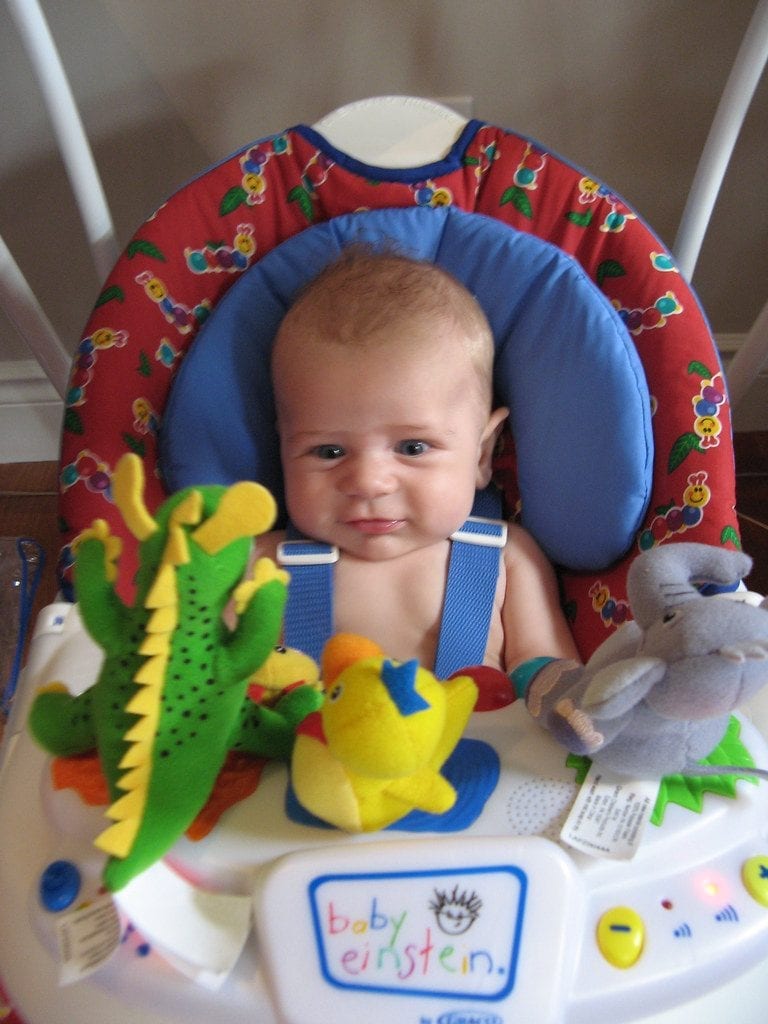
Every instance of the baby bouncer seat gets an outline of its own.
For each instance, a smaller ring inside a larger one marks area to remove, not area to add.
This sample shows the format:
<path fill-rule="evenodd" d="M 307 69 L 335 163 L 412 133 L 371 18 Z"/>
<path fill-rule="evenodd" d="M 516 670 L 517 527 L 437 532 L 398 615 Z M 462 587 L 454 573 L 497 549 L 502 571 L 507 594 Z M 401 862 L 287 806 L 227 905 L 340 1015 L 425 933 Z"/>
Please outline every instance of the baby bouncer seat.
<path fill-rule="evenodd" d="M 269 336 L 295 289 L 345 242 L 388 237 L 437 260 L 466 281 L 482 299 L 498 336 L 514 334 L 501 353 L 496 387 L 512 406 L 511 433 L 497 467 L 510 515 L 518 511 L 558 566 L 576 641 L 585 657 L 627 613 L 623 579 L 635 552 L 676 538 L 738 547 L 729 408 L 717 353 L 699 304 L 668 254 L 634 210 L 609 188 L 530 141 L 493 126 L 472 120 L 442 159 L 415 168 L 371 167 L 331 146 L 314 128 L 299 127 L 246 147 L 181 190 L 138 230 L 105 285 L 76 356 L 64 421 L 61 474 L 61 514 L 66 542 L 98 516 L 126 540 L 127 581 L 133 544 L 109 499 L 110 474 L 122 452 L 136 451 L 144 462 L 150 509 L 170 490 L 192 483 L 258 478 L 280 495 L 268 370 Z M 207 351 L 194 347 L 195 366 L 185 368 L 182 392 L 173 382 L 195 337 L 235 281 L 251 268 L 251 279 L 203 336 Z M 580 274 L 599 288 L 615 312 L 613 319 L 595 303 Z M 275 246 L 298 236 L 297 243 L 263 263 Z M 169 395 L 173 395 L 173 422 L 163 421 Z M 62 577 L 69 580 L 69 551 L 64 547 Z M 158 435 L 164 430 L 164 465 L 159 458 Z M 611 337 L 619 320 L 626 337 Z"/>
<path fill-rule="evenodd" d="M 105 283 L 76 354 L 66 405 L 60 466 L 63 590 L 72 600 L 72 543 L 98 518 L 123 542 L 117 589 L 130 600 L 138 547 L 113 503 L 112 473 L 126 451 L 139 456 L 144 468 L 146 507 L 151 511 L 180 486 L 258 479 L 282 502 L 268 364 L 273 334 L 295 291 L 348 242 L 388 240 L 453 272 L 474 291 L 490 318 L 497 344 L 496 390 L 512 413 L 495 464 L 508 516 L 520 517 L 558 567 L 566 613 L 584 659 L 628 617 L 626 571 L 639 552 L 684 540 L 738 549 L 730 411 L 718 355 L 698 301 L 670 255 L 631 205 L 605 185 L 528 138 L 476 119 L 464 124 L 433 108 L 427 158 L 407 164 L 397 145 L 375 163 L 346 148 L 361 118 L 354 107 L 312 127 L 298 126 L 245 146 L 177 192 L 137 230 Z M 741 884 L 741 865 L 766 853 L 764 785 L 739 781 L 735 799 L 708 796 L 705 815 L 670 804 L 663 824 L 634 859 L 625 863 L 562 852 L 555 823 L 573 796 L 577 768 L 529 722 L 520 703 L 499 711 L 496 741 L 507 751 L 490 833 L 445 833 L 425 843 L 404 832 L 359 842 L 282 820 L 282 782 L 271 779 L 256 793 L 256 823 L 247 801 L 235 808 L 221 843 L 241 873 L 231 888 L 241 896 L 244 867 L 258 846 L 257 934 L 219 990 L 195 984 L 217 972 L 157 935 L 146 892 L 125 901 L 123 947 L 100 972 L 41 1001 L 22 969 L 1 968 L 28 1002 L 31 1023 L 47 1020 L 54 1003 L 77 1008 L 80 1020 L 202 1020 L 218 1010 L 234 1020 L 342 1021 L 679 1020 L 716 973 L 760 989 L 752 967 L 768 954 L 768 910 Z M 456 900 L 476 923 L 472 945 L 447 937 L 415 907 L 426 882 L 434 901 Z M 57 603 L 38 626 L 38 641 L 65 636 L 62 673 L 81 665 L 86 642 L 73 612 Z M 24 890 L 22 915 L 35 922 L 24 944 L 56 992 L 51 916 Z M 202 845 L 193 853 L 186 839 L 178 873 L 187 883 L 223 885 Z M 78 852 L 77 838 L 48 794 L 34 831 L 46 837 L 51 813 L 66 841 L 45 839 L 43 861 L 54 860 L 57 844 Z M 40 787 L 40 755 L 5 782 L 15 797 Z M 49 652 L 30 665 L 36 684 L 50 680 Z M 397 117 L 420 119 L 419 101 L 396 102 Z M 271 800 L 280 823 L 258 828 Z M 747 741 L 760 757 L 760 735 L 745 722 Z"/>

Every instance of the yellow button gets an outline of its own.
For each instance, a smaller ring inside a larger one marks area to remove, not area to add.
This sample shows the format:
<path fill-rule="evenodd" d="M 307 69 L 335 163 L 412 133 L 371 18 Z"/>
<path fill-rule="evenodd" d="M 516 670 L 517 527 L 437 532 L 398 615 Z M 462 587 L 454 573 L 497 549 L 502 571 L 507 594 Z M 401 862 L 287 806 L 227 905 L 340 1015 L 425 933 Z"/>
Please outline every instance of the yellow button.
<path fill-rule="evenodd" d="M 742 881 L 749 894 L 758 902 L 764 906 L 768 906 L 768 856 L 756 856 L 746 860 L 742 866 Z"/>
<path fill-rule="evenodd" d="M 640 956 L 644 945 L 645 927 L 643 921 L 635 911 L 626 907 L 614 907 L 604 913 L 598 922 L 597 933 L 597 941 L 599 949 L 608 962 L 619 968 L 628 968 L 634 965 Z"/>

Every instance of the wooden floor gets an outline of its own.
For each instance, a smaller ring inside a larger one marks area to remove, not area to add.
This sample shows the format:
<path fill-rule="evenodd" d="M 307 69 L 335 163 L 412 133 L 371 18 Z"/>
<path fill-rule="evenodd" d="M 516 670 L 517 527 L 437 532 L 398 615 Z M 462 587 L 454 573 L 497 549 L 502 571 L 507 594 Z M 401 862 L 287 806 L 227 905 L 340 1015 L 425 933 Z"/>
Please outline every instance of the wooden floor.
<path fill-rule="evenodd" d="M 53 599 L 56 593 L 55 566 L 60 544 L 57 521 L 57 467 L 55 463 L 0 464 L 0 537 L 28 536 L 37 540 L 46 552 L 47 562 L 36 603 L 38 609 Z M 768 432 L 735 434 L 737 476 L 737 501 L 743 548 L 754 560 L 755 566 L 748 582 L 750 589 L 766 594 L 768 590 Z"/>

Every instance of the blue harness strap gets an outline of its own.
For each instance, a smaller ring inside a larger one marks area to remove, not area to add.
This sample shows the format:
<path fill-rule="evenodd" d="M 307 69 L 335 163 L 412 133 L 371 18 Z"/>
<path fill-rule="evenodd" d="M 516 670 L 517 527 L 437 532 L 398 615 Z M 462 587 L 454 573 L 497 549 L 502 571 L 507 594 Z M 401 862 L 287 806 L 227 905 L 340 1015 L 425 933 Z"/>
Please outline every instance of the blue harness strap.
<path fill-rule="evenodd" d="M 302 651 L 310 656 L 319 664 L 324 645 L 333 633 L 333 567 L 339 556 L 338 548 L 329 544 L 303 539 L 282 541 L 277 550 L 277 562 L 286 568 L 290 576 L 284 620 L 284 640 L 287 645 Z"/>
<path fill-rule="evenodd" d="M 452 537 L 445 598 L 435 664 L 435 674 L 443 680 L 461 668 L 483 663 L 499 571 L 501 552 L 506 542 L 507 526 L 500 518 L 501 502 L 498 492 L 489 489 L 477 494 L 471 516 Z M 277 561 L 291 573 L 284 623 L 284 643 L 303 651 L 319 662 L 324 645 L 333 633 L 333 566 L 339 556 L 338 549 L 331 545 L 304 539 L 284 541 L 278 548 Z"/>
<path fill-rule="evenodd" d="M 452 543 L 445 597 L 434 671 L 438 679 L 446 679 L 461 668 L 482 664 L 486 648 L 499 572 L 501 552 L 506 542 L 507 526 L 503 521 L 472 515 L 451 538 Z"/>

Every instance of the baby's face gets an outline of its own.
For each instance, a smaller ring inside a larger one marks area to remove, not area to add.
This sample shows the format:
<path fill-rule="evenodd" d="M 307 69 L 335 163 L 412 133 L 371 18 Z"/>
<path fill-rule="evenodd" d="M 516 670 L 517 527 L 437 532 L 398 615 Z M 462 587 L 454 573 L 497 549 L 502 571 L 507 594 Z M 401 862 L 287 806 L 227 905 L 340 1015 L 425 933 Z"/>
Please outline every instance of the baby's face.
<path fill-rule="evenodd" d="M 291 339 L 276 355 L 273 372 L 278 408 L 278 422 L 288 510 L 293 523 L 308 536 L 336 545 L 346 553 L 369 561 L 393 558 L 444 540 L 460 527 L 470 512 L 476 487 L 487 484 L 487 453 L 504 409 L 489 417 L 474 368 L 462 344 L 445 328 L 430 327 L 423 337 L 409 327 L 408 337 L 361 349 L 327 343 Z"/>

